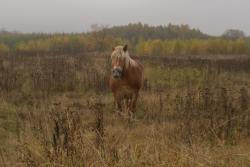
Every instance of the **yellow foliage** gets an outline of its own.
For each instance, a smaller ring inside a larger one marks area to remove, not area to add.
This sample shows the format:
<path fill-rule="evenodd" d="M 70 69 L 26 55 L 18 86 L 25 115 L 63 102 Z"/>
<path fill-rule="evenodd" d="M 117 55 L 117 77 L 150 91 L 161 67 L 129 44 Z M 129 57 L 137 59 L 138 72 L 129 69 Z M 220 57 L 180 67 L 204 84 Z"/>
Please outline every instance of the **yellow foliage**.
<path fill-rule="evenodd" d="M 137 46 L 136 49 L 138 55 L 147 55 L 158 56 L 179 55 L 202 55 L 223 54 L 249 54 L 250 52 L 250 43 L 243 39 L 233 40 L 227 40 L 218 38 L 216 39 L 201 39 L 179 40 L 156 40 L 140 41 Z"/>
<path fill-rule="evenodd" d="M 5 55 L 9 53 L 9 47 L 6 45 L 2 43 L 0 43 L 0 55 Z"/>

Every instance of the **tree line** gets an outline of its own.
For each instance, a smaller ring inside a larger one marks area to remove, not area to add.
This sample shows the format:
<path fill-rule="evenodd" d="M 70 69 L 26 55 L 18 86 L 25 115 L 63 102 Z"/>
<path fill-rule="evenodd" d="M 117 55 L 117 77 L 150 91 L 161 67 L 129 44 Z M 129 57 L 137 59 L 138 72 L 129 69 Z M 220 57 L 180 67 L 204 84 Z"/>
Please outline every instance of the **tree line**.
<path fill-rule="evenodd" d="M 130 24 L 122 26 L 116 26 L 109 28 L 104 28 L 100 31 L 97 33 L 102 34 L 107 34 L 116 37 L 120 37 L 128 40 L 132 43 L 130 44 L 136 45 L 140 40 L 159 39 L 163 40 L 168 39 L 191 39 L 195 38 L 202 39 L 206 39 L 210 37 L 209 35 L 203 33 L 198 29 L 194 29 L 189 27 L 189 25 L 176 25 L 170 24 L 166 25 L 154 26 L 147 25 L 149 24 L 135 23 L 137 24 Z"/>
<path fill-rule="evenodd" d="M 20 40 L 20 34 L 16 34 L 17 38 L 16 39 L 14 34 L 13 34 L 4 39 L 6 41 L 3 41 L 3 37 L 2 40 L 0 34 L 0 54 L 9 54 L 7 53 L 16 54 L 28 55 L 41 54 L 39 55 L 48 54 L 76 54 L 86 52 L 99 52 L 107 50 L 111 50 L 112 46 L 127 42 L 119 38 L 113 38 L 115 37 L 105 35 L 105 37 L 99 38 L 102 36 L 97 36 L 96 33 L 88 33 L 84 34 L 40 34 L 40 37 L 37 37 L 37 34 L 31 35 L 27 34 L 23 40 Z"/>
<path fill-rule="evenodd" d="M 227 55 L 231 54 L 235 55 L 239 55 L 250 54 L 250 41 L 242 38 L 235 40 L 230 40 L 219 38 L 215 39 L 201 39 L 179 40 L 154 40 L 140 41 L 137 46 L 136 49 L 136 53 L 140 55 L 160 56 L 177 55 L 214 55 L 218 54 Z"/>
<path fill-rule="evenodd" d="M 165 56 L 170 55 L 183 55 L 188 54 L 192 55 L 213 54 L 250 54 L 250 40 L 246 38 L 244 32 L 236 30 L 229 30 L 219 37 L 215 37 L 204 34 L 200 30 L 191 28 L 187 25 L 174 25 L 170 24 L 166 26 L 150 26 L 146 24 L 138 23 L 136 24 L 130 24 L 122 26 L 115 26 L 110 28 L 104 27 L 93 26 L 93 31 L 86 33 L 73 33 L 69 34 L 61 33 L 52 34 L 46 33 L 30 33 L 26 34 L 14 32 L 0 31 L 0 55 L 13 54 L 33 55 L 34 54 L 76 54 L 86 52 L 99 52 L 110 51 L 112 47 L 121 44 L 129 44 L 132 51 L 139 55 Z"/>

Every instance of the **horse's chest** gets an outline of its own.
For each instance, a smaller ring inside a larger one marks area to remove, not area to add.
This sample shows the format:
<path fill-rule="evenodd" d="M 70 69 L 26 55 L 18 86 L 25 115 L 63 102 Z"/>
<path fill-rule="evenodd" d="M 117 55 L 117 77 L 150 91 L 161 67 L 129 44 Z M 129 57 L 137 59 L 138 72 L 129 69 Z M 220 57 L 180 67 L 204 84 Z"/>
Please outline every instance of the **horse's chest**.
<path fill-rule="evenodd" d="M 129 93 L 133 92 L 133 88 L 128 83 L 121 80 L 119 80 L 115 81 L 117 80 L 113 81 L 115 80 L 111 81 L 111 87 L 113 91 L 118 93 L 125 94 L 131 94 Z"/>
<path fill-rule="evenodd" d="M 117 89 L 116 94 L 120 97 L 127 98 L 131 98 L 134 92 L 132 88 L 126 85 L 123 85 L 118 88 L 120 89 Z"/>

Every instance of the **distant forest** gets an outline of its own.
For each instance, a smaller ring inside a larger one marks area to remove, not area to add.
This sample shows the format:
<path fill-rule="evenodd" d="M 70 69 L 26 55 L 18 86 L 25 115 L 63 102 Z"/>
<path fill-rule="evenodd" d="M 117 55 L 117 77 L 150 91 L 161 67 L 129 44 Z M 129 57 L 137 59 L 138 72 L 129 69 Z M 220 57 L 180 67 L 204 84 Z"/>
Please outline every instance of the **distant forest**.
<path fill-rule="evenodd" d="M 181 55 L 195 55 L 242 54 L 246 54 L 250 55 L 250 40 L 241 30 L 233 30 L 231 29 L 226 31 L 220 36 L 213 36 L 205 34 L 198 29 L 193 29 L 186 25 L 174 25 L 170 24 L 166 26 L 150 26 L 146 24 L 136 23 L 138 24 L 130 24 L 122 26 L 116 26 L 109 28 L 104 26 L 92 25 L 92 31 L 87 33 L 56 33 L 52 34 L 46 33 L 23 33 L 3 31 L 0 32 L 0 55 L 13 55 L 17 54 L 22 55 L 43 55 L 47 54 L 51 55 L 60 54 L 79 54 L 85 52 L 103 52 L 110 51 L 113 46 L 124 44 L 129 44 L 131 51 L 140 56 L 158 56 Z"/>

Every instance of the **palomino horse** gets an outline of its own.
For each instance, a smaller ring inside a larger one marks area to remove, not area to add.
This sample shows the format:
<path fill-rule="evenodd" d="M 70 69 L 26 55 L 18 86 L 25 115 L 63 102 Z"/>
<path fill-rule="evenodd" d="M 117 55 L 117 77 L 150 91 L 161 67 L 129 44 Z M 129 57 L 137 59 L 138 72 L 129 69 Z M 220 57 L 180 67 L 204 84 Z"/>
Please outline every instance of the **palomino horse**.
<path fill-rule="evenodd" d="M 124 103 L 126 108 L 126 109 L 129 113 L 133 113 L 135 112 L 136 104 L 139 92 L 140 89 L 142 85 L 143 73 L 143 66 L 138 62 L 132 59 L 129 54 L 127 45 L 123 46 L 118 46 L 114 48 L 113 47 L 113 51 L 111 55 L 112 67 L 110 80 L 109 84 L 114 96 L 115 102 L 117 106 L 120 113 L 123 109 Z"/>

